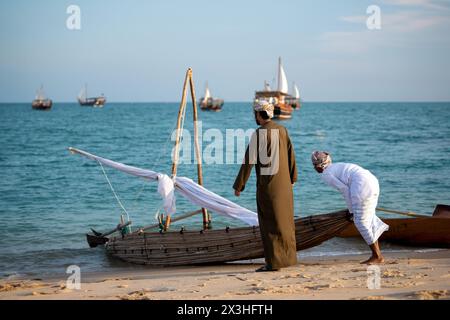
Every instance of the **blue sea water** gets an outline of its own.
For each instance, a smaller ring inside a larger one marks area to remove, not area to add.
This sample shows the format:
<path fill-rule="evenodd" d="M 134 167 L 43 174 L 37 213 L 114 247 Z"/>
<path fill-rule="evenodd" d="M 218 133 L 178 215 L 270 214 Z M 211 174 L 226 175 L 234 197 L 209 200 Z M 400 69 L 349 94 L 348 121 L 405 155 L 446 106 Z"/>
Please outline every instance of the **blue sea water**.
<path fill-rule="evenodd" d="M 45 112 L 32 110 L 30 104 L 0 104 L 0 217 L 1 221 L 0 252 L 0 276 L 20 274 L 49 274 L 64 273 L 68 265 L 76 264 L 88 271 L 104 271 L 125 265 L 107 257 L 101 249 L 88 249 L 84 234 L 92 227 L 104 231 L 116 225 L 122 212 L 109 187 L 100 167 L 94 162 L 69 153 L 67 148 L 73 146 L 107 158 L 144 168 L 170 173 L 173 142 L 170 137 L 175 125 L 178 109 L 178 103 L 109 103 L 102 109 L 81 107 L 71 103 L 55 103 L 51 111 Z M 345 204 L 339 193 L 325 185 L 309 163 L 312 150 L 321 149 L 330 151 L 335 162 L 351 162 L 359 164 L 374 173 L 380 181 L 381 193 L 378 206 L 395 209 L 430 214 L 437 203 L 450 203 L 450 103 L 304 103 L 300 110 L 295 111 L 293 119 L 281 122 L 288 129 L 295 148 L 299 171 L 299 181 L 294 187 L 296 215 L 304 216 L 341 209 Z M 155 214 L 161 206 L 156 183 L 148 182 L 105 168 L 114 188 L 130 214 L 134 227 L 155 223 Z M 207 188 L 250 209 L 255 210 L 255 178 L 252 176 L 240 198 L 234 197 L 232 185 L 239 168 L 240 159 L 234 164 L 204 164 L 204 183 Z M 250 103 L 226 103 L 221 113 L 200 112 L 204 133 L 207 129 L 216 128 L 225 136 L 225 129 L 247 129 L 255 127 Z M 350 241 L 332 241 L 309 251 L 313 254 L 332 254 L 336 252 L 353 252 L 357 244 Z M 181 164 L 178 174 L 196 179 L 196 164 Z M 173 225 L 173 229 L 183 225 L 189 228 L 200 228 L 201 217 L 197 216 Z M 215 228 L 241 224 L 214 214 L 213 223 Z M 178 196 L 177 205 L 179 213 L 197 209 Z M 188 110 L 185 127 L 192 130 L 192 112 Z M 203 141 L 203 150 L 211 143 Z"/>

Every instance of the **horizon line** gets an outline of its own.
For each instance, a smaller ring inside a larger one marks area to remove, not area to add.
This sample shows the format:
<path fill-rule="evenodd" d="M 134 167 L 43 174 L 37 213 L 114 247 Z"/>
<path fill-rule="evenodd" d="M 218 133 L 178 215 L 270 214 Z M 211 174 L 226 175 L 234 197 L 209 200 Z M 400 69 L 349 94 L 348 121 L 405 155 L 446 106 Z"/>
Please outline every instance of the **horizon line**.
<path fill-rule="evenodd" d="M 308 101 L 301 101 L 301 103 L 450 103 L 450 100 L 310 100 Z M 180 103 L 180 101 L 107 101 L 106 104 L 118 104 L 123 103 L 136 104 L 153 103 L 169 104 Z M 0 104 L 31 104 L 31 101 L 0 101 Z M 64 104 L 78 104 L 78 101 L 53 101 L 53 103 Z M 242 100 L 240 101 L 237 100 L 233 101 L 229 101 L 224 103 L 253 103 L 253 101 L 248 101 Z M 192 103 L 191 101 L 187 101 L 187 103 Z"/>

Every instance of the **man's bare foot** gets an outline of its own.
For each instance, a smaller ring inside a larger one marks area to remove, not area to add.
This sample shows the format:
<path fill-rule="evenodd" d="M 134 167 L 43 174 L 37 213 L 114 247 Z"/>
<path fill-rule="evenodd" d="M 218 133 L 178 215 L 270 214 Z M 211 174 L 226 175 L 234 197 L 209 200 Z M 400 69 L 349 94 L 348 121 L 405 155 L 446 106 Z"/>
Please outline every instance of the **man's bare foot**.
<path fill-rule="evenodd" d="M 384 257 L 380 256 L 381 257 L 372 256 L 367 260 L 360 263 L 362 264 L 366 264 L 370 265 L 375 264 L 383 264 L 385 261 Z"/>

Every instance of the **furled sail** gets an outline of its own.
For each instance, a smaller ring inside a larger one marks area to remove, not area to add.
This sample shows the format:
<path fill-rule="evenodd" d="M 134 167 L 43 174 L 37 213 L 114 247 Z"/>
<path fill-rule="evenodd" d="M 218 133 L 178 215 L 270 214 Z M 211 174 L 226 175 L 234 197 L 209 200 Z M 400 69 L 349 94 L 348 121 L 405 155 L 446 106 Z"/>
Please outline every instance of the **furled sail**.
<path fill-rule="evenodd" d="M 211 97 L 211 95 L 208 85 L 208 83 L 206 83 L 206 86 L 204 98 L 205 100 Z"/>
<path fill-rule="evenodd" d="M 296 99 L 299 99 L 300 95 L 297 85 L 294 83 L 293 87 L 294 89 L 292 90 L 294 90 L 293 94 Z"/>
<path fill-rule="evenodd" d="M 264 83 L 264 91 L 271 91 L 271 88 L 268 82 L 266 80 Z"/>
<path fill-rule="evenodd" d="M 85 101 L 87 98 L 87 84 L 85 84 L 82 88 L 78 96 L 78 99 L 81 101 Z"/>
<path fill-rule="evenodd" d="M 42 84 L 38 90 L 37 89 L 36 96 L 36 100 L 45 100 L 45 95 Z"/>
<path fill-rule="evenodd" d="M 257 214 L 235 203 L 220 196 L 196 183 L 191 179 L 184 177 L 177 177 L 171 178 L 164 174 L 132 166 L 127 165 L 97 156 L 81 150 L 73 148 L 68 148 L 72 153 L 76 153 L 107 166 L 140 178 L 158 181 L 158 193 L 162 196 L 164 203 L 164 209 L 168 214 L 172 214 L 176 212 L 174 190 L 176 190 L 192 203 L 212 211 L 216 213 L 240 220 L 249 225 L 258 226 L 258 221 Z"/>
<path fill-rule="evenodd" d="M 279 58 L 278 75 L 278 91 L 288 94 L 288 84 L 285 72 L 282 65 L 281 61 L 281 57 Z"/>

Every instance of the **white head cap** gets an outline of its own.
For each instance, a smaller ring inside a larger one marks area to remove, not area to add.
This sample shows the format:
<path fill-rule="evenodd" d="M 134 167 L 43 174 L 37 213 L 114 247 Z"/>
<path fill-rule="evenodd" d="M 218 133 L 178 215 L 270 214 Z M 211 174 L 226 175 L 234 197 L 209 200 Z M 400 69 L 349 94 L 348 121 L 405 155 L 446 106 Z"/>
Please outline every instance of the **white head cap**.
<path fill-rule="evenodd" d="M 266 100 L 260 100 L 258 99 L 254 101 L 254 110 L 259 112 L 260 111 L 265 111 L 269 117 L 269 118 L 273 118 L 274 114 L 274 105 L 268 101 Z"/>

